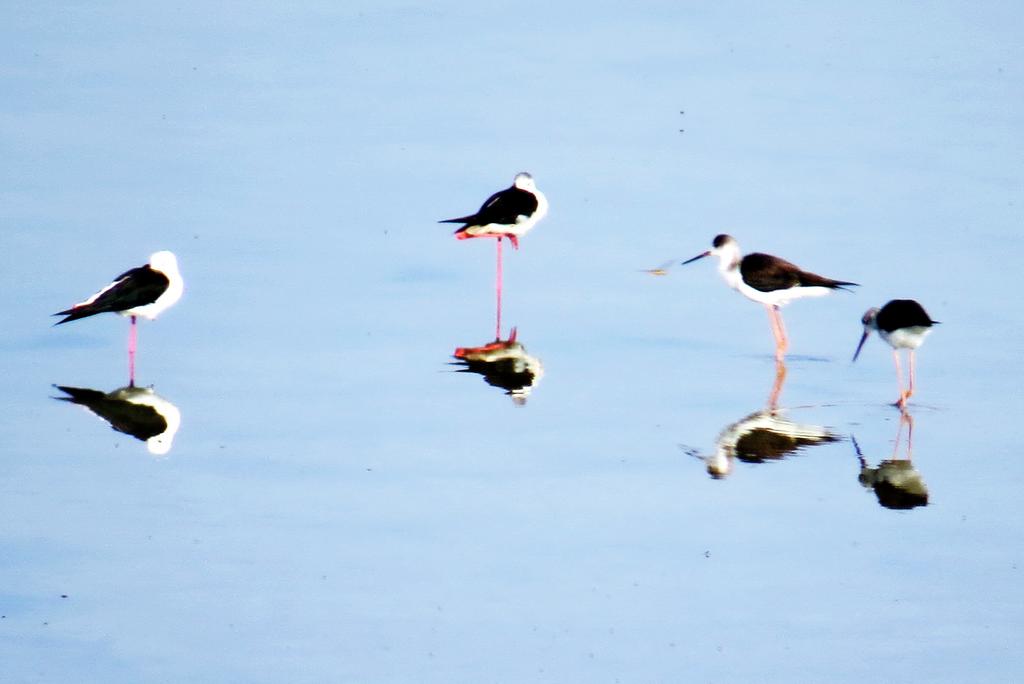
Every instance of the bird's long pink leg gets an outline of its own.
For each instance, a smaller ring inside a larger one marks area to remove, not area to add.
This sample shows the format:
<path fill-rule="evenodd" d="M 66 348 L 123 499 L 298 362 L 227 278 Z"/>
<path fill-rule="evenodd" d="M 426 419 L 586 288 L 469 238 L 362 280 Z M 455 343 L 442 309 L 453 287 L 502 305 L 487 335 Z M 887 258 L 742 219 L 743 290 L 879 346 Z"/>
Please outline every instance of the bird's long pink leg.
<path fill-rule="evenodd" d="M 777 321 L 781 340 L 780 347 L 780 362 L 782 357 L 788 349 L 788 338 L 781 313 L 778 307 L 773 307 Z"/>
<path fill-rule="evenodd" d="M 778 401 L 786 376 L 787 370 L 785 364 L 781 361 L 777 361 L 776 366 L 776 374 L 772 390 L 768 402 L 768 408 L 771 412 L 776 410 Z"/>
<path fill-rule="evenodd" d="M 777 324 L 774 313 L 774 309 L 769 305 L 765 305 L 768 313 L 773 336 L 773 338 L 776 344 L 776 348 L 778 351 L 779 341 L 779 336 Z M 776 355 L 776 359 L 778 360 L 778 355 Z"/>
<path fill-rule="evenodd" d="M 129 360 L 129 386 L 134 388 L 135 366 L 135 358 L 137 346 L 137 316 L 130 316 L 131 321 L 128 350 Z"/>
<path fill-rule="evenodd" d="M 766 305 L 769 315 L 776 344 L 776 353 L 775 357 L 777 362 L 782 363 L 785 355 L 785 352 L 788 347 L 788 342 L 783 322 L 777 307 L 770 305 Z"/>
<path fill-rule="evenodd" d="M 497 243 L 496 272 L 496 329 L 495 340 L 501 340 L 501 321 L 502 299 L 503 274 L 502 261 L 502 247 L 503 245 L 502 236 L 497 236 Z"/>
<path fill-rule="evenodd" d="M 899 407 L 901 410 L 905 410 L 907 396 L 904 392 L 901 364 L 900 363 L 898 350 L 894 349 L 893 352 L 893 356 L 896 369 L 898 385 L 899 387 L 899 398 L 895 405 Z"/>
<path fill-rule="evenodd" d="M 899 447 L 902 436 L 904 425 L 907 426 L 907 460 L 912 460 L 912 444 L 913 418 L 908 412 L 902 412 L 900 418 L 900 423 L 892 454 L 891 460 L 899 460 Z"/>
<path fill-rule="evenodd" d="M 906 395 L 906 399 L 908 399 L 912 396 L 914 391 L 915 369 L 915 350 L 911 349 L 909 351 L 909 386 Z"/>
<path fill-rule="evenodd" d="M 907 460 L 912 460 L 912 449 L 913 417 L 908 413 L 904 412 L 901 416 L 901 420 L 905 419 L 908 425 L 907 448 Z"/>

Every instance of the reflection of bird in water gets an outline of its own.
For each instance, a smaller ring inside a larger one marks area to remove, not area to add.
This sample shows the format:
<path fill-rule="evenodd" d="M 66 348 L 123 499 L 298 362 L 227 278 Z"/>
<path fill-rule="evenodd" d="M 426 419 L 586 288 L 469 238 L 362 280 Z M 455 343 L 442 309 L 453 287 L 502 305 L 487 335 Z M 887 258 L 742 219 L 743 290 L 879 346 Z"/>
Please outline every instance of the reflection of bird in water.
<path fill-rule="evenodd" d="M 516 340 L 517 334 L 514 327 L 508 340 L 498 340 L 479 347 L 460 347 L 455 350 L 454 357 L 458 360 L 453 364 L 462 366 L 458 372 L 470 372 L 482 375 L 488 384 L 505 390 L 517 406 L 524 405 L 530 393 L 543 376 L 543 365 L 539 359 L 528 354 L 524 346 Z"/>
<path fill-rule="evenodd" d="M 743 256 L 735 239 L 728 235 L 721 234 L 714 238 L 712 249 L 683 262 L 687 264 L 708 256 L 716 256 L 719 260 L 719 271 L 729 286 L 751 300 L 763 304 L 767 309 L 776 343 L 776 359 L 781 362 L 788 347 L 788 341 L 779 308 L 795 299 L 822 296 L 836 289 L 847 289 L 857 283 L 835 280 L 802 270 L 795 265 L 781 258 L 761 253 L 753 253 Z"/>
<path fill-rule="evenodd" d="M 722 479 L 731 473 L 735 458 L 750 464 L 782 459 L 814 445 L 838 441 L 839 437 L 822 426 L 796 423 L 786 418 L 783 411 L 776 406 L 786 377 L 786 367 L 778 362 L 774 383 L 765 409 L 753 413 L 725 427 L 716 438 L 716 449 L 713 455 L 701 459 L 705 461 L 707 471 L 713 478 Z"/>
<path fill-rule="evenodd" d="M 146 442 L 148 451 L 155 455 L 166 455 L 171 449 L 174 437 L 181 424 L 181 414 L 177 407 L 157 394 L 150 388 L 128 386 L 107 393 L 97 390 L 64 386 L 54 386 L 69 396 L 54 398 L 83 406 L 109 424 L 113 429 Z"/>
<path fill-rule="evenodd" d="M 895 404 L 903 410 L 914 390 L 915 364 L 915 350 L 921 345 L 933 326 L 940 322 L 932 320 L 920 304 L 914 300 L 891 300 L 882 307 L 869 309 L 863 316 L 861 321 L 865 329 L 852 359 L 856 361 L 865 342 L 872 331 L 877 331 L 880 337 L 892 347 L 900 395 Z M 904 391 L 899 354 L 899 349 L 908 349 L 909 363 L 909 386 Z"/>
<path fill-rule="evenodd" d="M 496 271 L 496 291 L 497 313 L 496 337 L 500 337 L 501 325 L 501 310 L 503 279 L 502 268 L 502 239 L 508 237 L 514 249 L 518 249 L 518 239 L 535 226 L 546 214 L 549 206 L 545 195 L 538 190 L 530 173 L 522 172 L 515 176 L 513 186 L 490 195 L 476 213 L 457 218 L 442 220 L 441 223 L 463 223 L 462 227 L 454 232 L 458 240 L 477 238 L 497 238 Z"/>
<path fill-rule="evenodd" d="M 839 441 L 838 437 L 822 426 L 796 423 L 786 418 L 779 409 L 755 412 L 725 427 L 717 437 L 715 454 L 705 459 L 708 472 L 713 478 L 723 478 L 730 474 L 735 459 L 748 463 L 760 463 L 782 459 L 814 445 Z"/>
<path fill-rule="evenodd" d="M 911 459 L 912 451 L 912 418 L 907 414 L 902 414 L 892 457 L 883 461 L 875 468 L 869 467 L 855 438 L 852 439 L 861 469 L 858 478 L 859 482 L 865 487 L 873 490 L 881 507 L 897 510 L 907 510 L 928 505 L 929 495 L 927 487 L 921 475 L 914 467 Z M 905 459 L 897 456 L 904 422 L 908 425 L 907 454 Z"/>
<path fill-rule="evenodd" d="M 183 293 L 184 286 L 175 255 L 167 250 L 152 254 L 149 263 L 122 273 L 111 283 L 87 299 L 53 315 L 66 316 L 57 325 L 102 313 L 111 312 L 130 317 L 131 323 L 129 341 L 129 383 L 134 385 L 134 362 L 137 343 L 136 323 L 138 315 L 152 320 L 179 300 Z"/>

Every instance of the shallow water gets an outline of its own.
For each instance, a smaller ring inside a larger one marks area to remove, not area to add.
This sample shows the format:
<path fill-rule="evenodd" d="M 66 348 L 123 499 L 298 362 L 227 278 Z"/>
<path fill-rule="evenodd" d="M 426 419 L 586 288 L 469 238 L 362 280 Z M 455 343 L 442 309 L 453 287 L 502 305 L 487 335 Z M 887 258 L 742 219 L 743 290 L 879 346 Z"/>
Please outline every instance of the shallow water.
<path fill-rule="evenodd" d="M 3 287 L 5 307 L 0 513 L 0 652 L 9 681 L 864 681 L 1012 681 L 1020 678 L 1022 465 L 1012 445 L 1013 416 L 1020 414 L 1021 306 L 1002 256 L 1020 250 L 1021 130 L 1019 8 L 951 3 L 922 15 L 881 4 L 855 9 L 651 6 L 642 10 L 524 4 L 516 14 L 444 3 L 425 9 L 376 3 L 344 6 L 138 10 L 117 4 L 90 9 L 15 8 L 4 25 Z M 652 277 L 641 270 L 701 253 L 717 232 L 829 276 L 863 283 L 857 291 L 794 304 L 783 311 L 793 344 L 775 418 L 829 439 L 757 464 L 734 456 L 725 478 L 707 475 L 722 435 L 767 408 L 776 378 L 766 314 L 725 287 L 707 260 Z M 49 317 L 161 247 L 177 252 L 188 289 L 182 301 L 156 321 L 141 323 L 137 379 L 180 410 L 181 424 L 165 457 L 65 401 L 53 384 L 110 391 L 126 385 L 126 320 L 106 315 L 51 329 Z M 456 242 L 436 220 L 472 210 L 521 170 L 532 171 L 553 210 L 505 261 L 504 330 L 541 371 L 518 397 L 455 364 L 454 353 L 494 342 L 493 242 Z M 897 409 L 890 350 L 874 338 L 852 365 L 862 311 L 896 297 L 916 297 L 941 324 L 920 350 L 911 451 Z M 869 485 L 897 472 L 927 489 L 927 505 L 897 511 L 884 505 L 921 503 Z"/>

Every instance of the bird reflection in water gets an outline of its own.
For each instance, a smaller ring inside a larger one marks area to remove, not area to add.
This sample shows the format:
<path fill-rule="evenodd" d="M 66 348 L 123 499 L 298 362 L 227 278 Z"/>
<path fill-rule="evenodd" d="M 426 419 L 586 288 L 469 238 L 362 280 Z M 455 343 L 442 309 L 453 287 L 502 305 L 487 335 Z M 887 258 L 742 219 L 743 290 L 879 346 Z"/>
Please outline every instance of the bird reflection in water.
<path fill-rule="evenodd" d="M 901 416 L 892 456 L 873 468 L 869 467 L 855 438 L 852 440 L 860 465 L 859 482 L 866 488 L 873 490 L 881 506 L 895 510 L 907 510 L 927 505 L 929 496 L 927 487 L 921 475 L 912 465 L 912 450 L 913 418 L 905 411 Z M 907 428 L 906 457 L 902 458 L 898 454 L 904 426 Z"/>
<path fill-rule="evenodd" d="M 162 456 L 168 454 L 172 447 L 174 437 L 181 424 L 181 414 L 176 406 L 158 395 L 149 387 L 126 386 L 107 393 L 99 390 L 54 385 L 68 396 L 53 398 L 82 406 L 109 424 L 115 430 L 145 442 L 148 451 L 153 455 Z"/>
<path fill-rule="evenodd" d="M 718 435 L 714 454 L 704 457 L 693 451 L 689 452 L 704 461 L 709 475 L 716 479 L 723 479 L 731 473 L 736 459 L 748 463 L 760 463 L 782 459 L 814 445 L 839 441 L 839 437 L 823 426 L 796 423 L 785 417 L 783 409 L 778 408 L 778 401 L 786 376 L 785 364 L 777 363 L 774 383 L 765 408 L 755 412 L 725 427 Z"/>
<path fill-rule="evenodd" d="M 488 384 L 502 389 L 509 395 L 517 406 L 524 406 L 528 397 L 543 375 L 543 365 L 539 359 L 528 354 L 523 344 L 518 341 L 516 328 L 512 328 L 508 339 L 503 340 L 499 338 L 492 342 L 479 347 L 457 347 L 453 355 L 456 360 L 452 365 L 461 366 L 457 372 L 466 372 L 480 374 Z"/>

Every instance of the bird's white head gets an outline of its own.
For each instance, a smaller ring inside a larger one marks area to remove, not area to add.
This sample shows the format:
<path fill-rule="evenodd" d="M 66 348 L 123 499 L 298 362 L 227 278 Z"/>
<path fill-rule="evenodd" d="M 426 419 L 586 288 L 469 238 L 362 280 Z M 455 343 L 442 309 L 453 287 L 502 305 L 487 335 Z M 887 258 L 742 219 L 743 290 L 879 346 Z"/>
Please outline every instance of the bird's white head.
<path fill-rule="evenodd" d="M 526 172 L 519 172 L 514 179 L 514 187 L 524 190 L 531 191 L 535 190 L 536 186 L 532 175 Z"/>
<path fill-rule="evenodd" d="M 178 272 L 178 266 L 176 257 L 172 252 L 164 250 L 152 254 L 149 261 L 150 268 L 166 273 L 174 273 Z"/>
<path fill-rule="evenodd" d="M 725 234 L 721 234 L 716 236 L 713 240 L 711 249 L 681 263 L 687 264 L 709 256 L 715 256 L 719 258 L 720 262 L 719 266 L 721 270 L 729 270 L 739 265 L 741 253 L 739 246 L 735 239 L 729 235 Z"/>
<path fill-rule="evenodd" d="M 713 247 L 710 254 L 718 257 L 723 264 L 729 264 L 738 263 L 740 258 L 740 248 L 737 241 L 731 236 L 726 234 L 718 234 L 713 241 Z"/>

